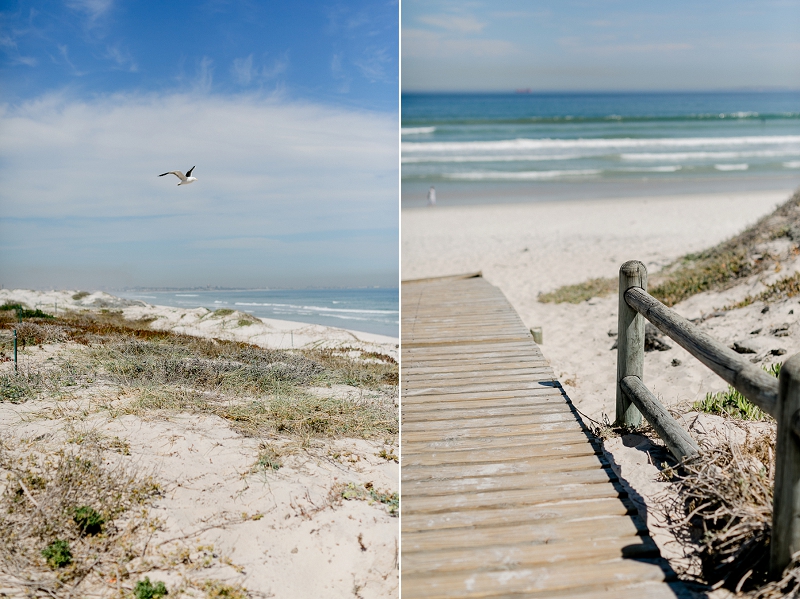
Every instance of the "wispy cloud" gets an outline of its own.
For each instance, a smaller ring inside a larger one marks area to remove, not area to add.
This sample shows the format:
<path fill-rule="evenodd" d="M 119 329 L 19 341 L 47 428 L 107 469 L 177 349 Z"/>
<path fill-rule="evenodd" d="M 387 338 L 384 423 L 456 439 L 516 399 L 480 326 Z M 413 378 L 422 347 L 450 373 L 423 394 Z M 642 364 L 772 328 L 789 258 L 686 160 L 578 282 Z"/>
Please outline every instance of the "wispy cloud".
<path fill-rule="evenodd" d="M 417 18 L 422 23 L 450 31 L 456 31 L 462 33 L 481 33 L 488 23 L 480 21 L 471 15 L 441 14 L 435 15 L 421 15 Z"/>
<path fill-rule="evenodd" d="M 112 60 L 117 64 L 118 68 L 132 72 L 137 72 L 139 67 L 129 52 L 123 51 L 117 46 L 107 46 L 105 57 Z"/>
<path fill-rule="evenodd" d="M 82 76 L 87 73 L 78 70 L 69 57 L 69 49 L 67 45 L 58 44 L 57 46 L 59 51 L 65 63 L 69 66 L 72 71 L 72 74 L 78 76 Z"/>
<path fill-rule="evenodd" d="M 340 93 L 349 93 L 350 89 L 350 83 L 352 79 L 345 71 L 343 65 L 343 56 L 340 52 L 332 56 L 331 63 L 331 74 L 334 79 L 340 83 L 337 89 Z"/>
<path fill-rule="evenodd" d="M 233 60 L 231 71 L 235 81 L 241 85 L 247 85 L 251 83 L 254 74 L 253 69 L 253 55 L 251 54 L 245 58 L 237 58 Z"/>
<path fill-rule="evenodd" d="M 208 93 L 211 91 L 213 80 L 213 60 L 206 56 L 204 56 L 200 61 L 197 67 L 196 74 L 193 84 L 193 88 L 197 91 L 203 93 Z"/>
<path fill-rule="evenodd" d="M 249 85 L 253 83 L 266 81 L 275 78 L 287 71 L 289 64 L 288 53 L 284 53 L 275 59 L 269 65 L 265 64 L 260 69 L 254 65 L 253 53 L 246 57 L 234 59 L 231 68 L 231 73 L 235 81 L 239 84 L 245 86 Z"/>
<path fill-rule="evenodd" d="M 392 62 L 385 48 L 369 48 L 364 50 L 362 57 L 354 62 L 363 76 L 372 82 L 381 81 L 386 81 L 388 78 L 384 67 Z"/>
<path fill-rule="evenodd" d="M 67 0 L 66 5 L 70 8 L 84 14 L 87 18 L 87 26 L 92 27 L 103 17 L 107 15 L 113 6 L 114 0 Z"/>
<path fill-rule="evenodd" d="M 19 51 L 18 44 L 11 36 L 0 33 L 0 48 L 3 48 L 8 56 L 11 65 L 21 64 L 32 67 L 36 66 L 38 62 L 36 58 L 22 55 Z"/>

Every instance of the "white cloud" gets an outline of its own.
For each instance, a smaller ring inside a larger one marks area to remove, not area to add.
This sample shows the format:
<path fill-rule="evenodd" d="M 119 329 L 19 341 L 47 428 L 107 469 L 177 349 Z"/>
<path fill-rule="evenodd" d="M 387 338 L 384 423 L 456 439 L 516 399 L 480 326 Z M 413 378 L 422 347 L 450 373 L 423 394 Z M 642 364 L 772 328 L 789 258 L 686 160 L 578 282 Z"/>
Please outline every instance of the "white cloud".
<path fill-rule="evenodd" d="M 261 76 L 266 79 L 271 79 L 286 72 L 289 65 L 288 51 L 274 60 L 271 66 L 264 66 L 261 71 Z"/>
<path fill-rule="evenodd" d="M 231 69 L 232 76 L 237 83 L 244 86 L 260 81 L 272 79 L 286 72 L 289 64 L 288 53 L 284 53 L 279 57 L 274 59 L 270 66 L 265 65 L 260 68 L 254 67 L 254 62 L 252 54 L 244 58 L 240 58 L 234 59 Z"/>
<path fill-rule="evenodd" d="M 462 33 L 481 33 L 487 24 L 478 20 L 474 16 L 468 15 L 464 16 L 443 14 L 436 15 L 422 15 L 416 18 L 422 23 L 444 29 L 450 31 L 456 31 Z"/>
<path fill-rule="evenodd" d="M 85 14 L 87 18 L 87 28 L 93 28 L 101 18 L 107 15 L 113 5 L 114 0 L 67 0 L 66 5 L 72 9 Z"/>
<path fill-rule="evenodd" d="M 381 81 L 386 81 L 387 77 L 384 66 L 391 62 L 384 48 L 370 48 L 365 50 L 361 58 L 353 62 L 359 69 L 364 77 L 368 79 L 372 82 Z"/>
<path fill-rule="evenodd" d="M 333 55 L 331 62 L 331 74 L 333 78 L 339 82 L 339 87 L 338 89 L 339 93 L 349 93 L 351 78 L 344 70 L 342 62 L 342 54 L 338 53 Z"/>
<path fill-rule="evenodd" d="M 204 56 L 198 64 L 196 75 L 193 85 L 195 91 L 203 93 L 210 93 L 213 81 L 213 60 L 208 57 Z"/>
<path fill-rule="evenodd" d="M 251 54 L 247 57 L 234 59 L 232 67 L 232 74 L 237 83 L 243 85 L 247 85 L 253 80 L 253 55 Z"/>
<path fill-rule="evenodd" d="M 138 66 L 129 52 L 123 51 L 117 46 L 108 46 L 106 50 L 106 57 L 116 62 L 119 68 L 132 72 L 138 72 Z"/>
<path fill-rule="evenodd" d="M 0 34 L 0 47 L 4 48 L 9 55 L 10 65 L 21 64 L 32 67 L 37 65 L 38 61 L 33 57 L 22 56 L 19 51 L 17 42 L 10 36 Z"/>
<path fill-rule="evenodd" d="M 259 95 L 220 97 L 212 94 L 118 95 L 83 102 L 56 93 L 16 107 L 0 106 L 0 267 L 6 285 L 45 285 L 68 271 L 77 285 L 109 270 L 103 264 L 132 264 L 130 279 L 115 284 L 220 284 L 324 284 L 336 284 L 370 284 L 366 272 L 382 272 L 384 278 L 371 284 L 387 284 L 397 267 L 396 235 L 385 234 L 372 246 L 357 234 L 331 237 L 330 232 L 388 230 L 397 228 L 397 115 L 334 108 L 308 103 L 290 103 Z M 178 188 L 173 177 L 157 177 L 166 170 L 186 170 L 196 164 L 197 184 Z M 298 234 L 309 239 L 286 240 L 284 236 Z M 246 252 L 245 247 L 262 247 L 266 252 Z"/>

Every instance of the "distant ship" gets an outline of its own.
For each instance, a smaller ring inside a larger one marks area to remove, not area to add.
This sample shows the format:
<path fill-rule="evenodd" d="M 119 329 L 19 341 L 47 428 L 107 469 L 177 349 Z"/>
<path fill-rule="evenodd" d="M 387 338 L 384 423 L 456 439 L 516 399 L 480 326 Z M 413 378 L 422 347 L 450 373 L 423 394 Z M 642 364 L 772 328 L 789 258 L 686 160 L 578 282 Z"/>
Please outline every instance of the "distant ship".
<path fill-rule="evenodd" d="M 530 88 L 520 88 L 515 90 L 516 95 L 517 94 L 528 94 L 532 93 L 532 89 Z"/>

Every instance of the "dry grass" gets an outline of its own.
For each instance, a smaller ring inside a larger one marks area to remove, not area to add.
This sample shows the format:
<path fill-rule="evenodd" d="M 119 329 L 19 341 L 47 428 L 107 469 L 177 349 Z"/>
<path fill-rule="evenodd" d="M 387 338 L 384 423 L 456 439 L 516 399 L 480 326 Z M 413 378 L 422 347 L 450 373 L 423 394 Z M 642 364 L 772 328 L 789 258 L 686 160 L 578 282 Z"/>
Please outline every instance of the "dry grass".
<path fill-rule="evenodd" d="M 577 304 L 595 297 L 601 297 L 609 295 L 618 291 L 619 284 L 617 279 L 609 278 L 595 278 L 582 283 L 574 285 L 563 286 L 552 292 L 539 294 L 538 301 L 544 303 L 570 303 Z"/>
<path fill-rule="evenodd" d="M 146 505 L 160 490 L 154 480 L 129 467 L 108 462 L 100 448 L 89 442 L 45 455 L 0 445 L 0 467 L 5 479 L 0 498 L 0 533 L 4 548 L 0 553 L 0 572 L 33 596 L 67 597 L 84 596 L 88 588 L 95 588 L 108 579 L 127 576 L 126 565 L 142 554 L 155 525 L 147 516 Z"/>
<path fill-rule="evenodd" d="M 800 272 L 777 281 L 769 286 L 763 291 L 755 296 L 748 296 L 741 301 L 726 308 L 729 309 L 742 308 L 758 301 L 766 303 L 769 303 L 784 299 L 795 297 L 800 294 Z"/>
<path fill-rule="evenodd" d="M 254 436 L 279 433 L 304 437 L 392 437 L 398 434 L 397 410 L 395 404 L 398 381 L 398 364 L 391 357 L 349 348 L 287 351 L 266 349 L 240 342 L 205 339 L 149 329 L 149 321 L 125 321 L 118 312 L 70 314 L 47 323 L 29 322 L 15 325 L 18 330 L 23 326 L 30 344 L 69 340 L 84 347 L 50 366 L 18 375 L 0 375 L 0 401 L 23 402 L 44 394 L 55 394 L 88 381 L 113 384 L 136 398 L 119 411 L 148 417 L 156 410 L 212 413 L 230 421 L 239 432 Z M 336 384 L 348 385 L 368 392 L 366 398 L 321 397 L 308 391 L 308 386 L 327 387 Z"/>
<path fill-rule="evenodd" d="M 681 474 L 667 470 L 679 498 L 664 508 L 672 529 L 693 564 L 683 575 L 712 588 L 723 587 L 752 598 L 775 599 L 800 592 L 800 564 L 792 562 L 779 582 L 770 580 L 768 574 L 774 477 L 775 431 L 770 435 L 750 438 L 741 446 L 734 443 L 725 443 L 718 446 L 705 445 L 700 456 L 685 464 Z"/>
<path fill-rule="evenodd" d="M 776 264 L 777 257 L 759 249 L 764 243 L 785 237 L 795 244 L 800 241 L 800 191 L 786 202 L 736 236 L 704 251 L 683 256 L 660 272 L 651 276 L 649 293 L 668 306 L 672 306 L 698 293 L 728 289 L 747 277 L 763 272 Z M 578 303 L 592 297 L 604 295 L 616 291 L 617 279 L 608 278 L 591 280 L 581 284 L 562 287 L 551 293 L 540 295 L 539 301 Z"/>

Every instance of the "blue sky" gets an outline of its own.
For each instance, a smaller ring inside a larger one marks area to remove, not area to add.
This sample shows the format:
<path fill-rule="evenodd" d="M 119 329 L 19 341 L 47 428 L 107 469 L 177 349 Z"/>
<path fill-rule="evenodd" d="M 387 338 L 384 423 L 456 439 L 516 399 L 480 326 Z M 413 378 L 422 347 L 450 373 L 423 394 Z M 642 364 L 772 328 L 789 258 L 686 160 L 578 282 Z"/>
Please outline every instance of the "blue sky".
<path fill-rule="evenodd" d="M 239 286 L 300 286 L 396 285 L 398 273 L 398 6 L 396 2 L 135 2 L 120 0 L 66 0 L 59 2 L 4 2 L 0 19 L 0 283 L 6 287 Z M 177 178 L 156 176 L 168 170 L 185 170 L 196 164 L 197 183 L 177 188 Z"/>
<path fill-rule="evenodd" d="M 506 91 L 524 87 L 542 91 L 707 90 L 746 88 L 800 88 L 800 0 L 733 0 L 649 2 L 638 0 L 494 0 L 490 1 L 406 0 L 402 1 L 402 91 Z"/>

